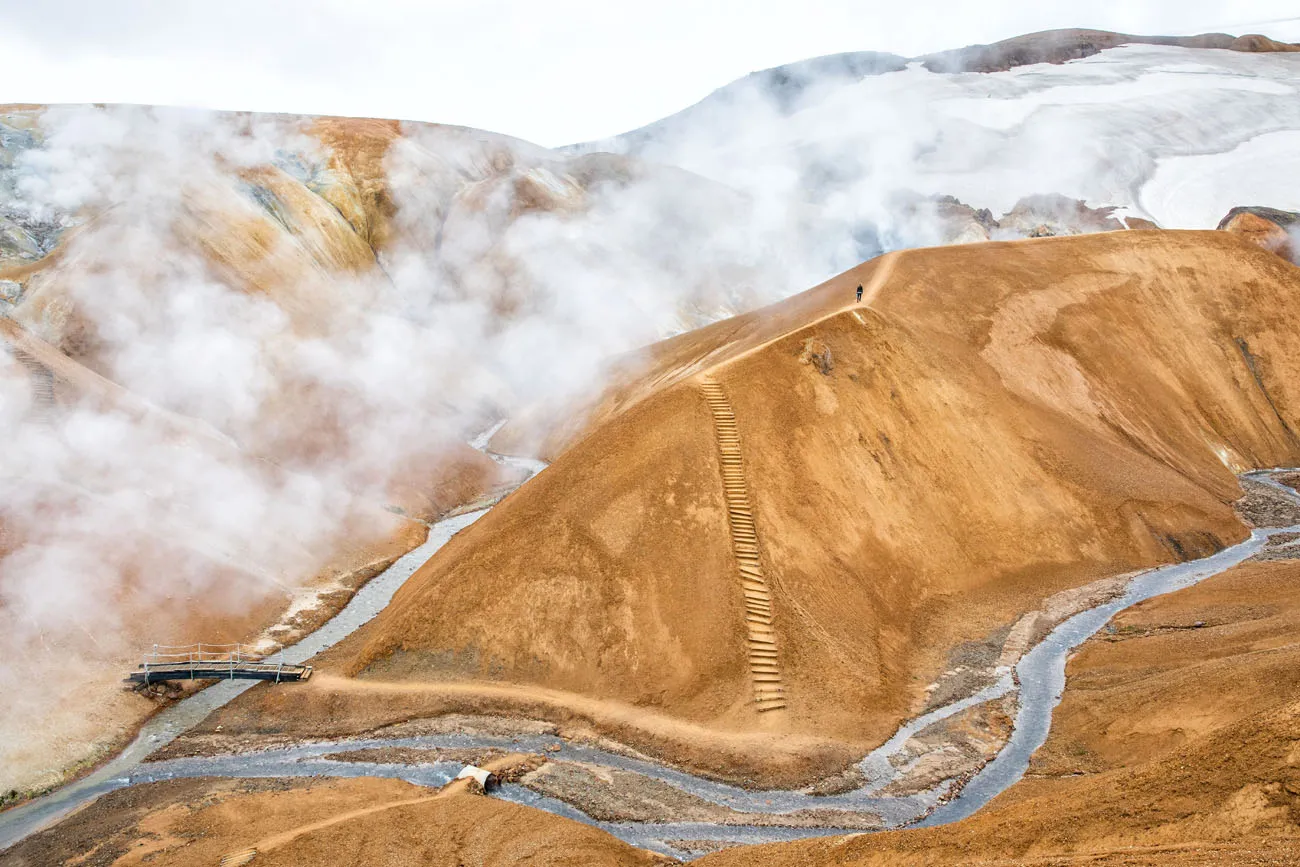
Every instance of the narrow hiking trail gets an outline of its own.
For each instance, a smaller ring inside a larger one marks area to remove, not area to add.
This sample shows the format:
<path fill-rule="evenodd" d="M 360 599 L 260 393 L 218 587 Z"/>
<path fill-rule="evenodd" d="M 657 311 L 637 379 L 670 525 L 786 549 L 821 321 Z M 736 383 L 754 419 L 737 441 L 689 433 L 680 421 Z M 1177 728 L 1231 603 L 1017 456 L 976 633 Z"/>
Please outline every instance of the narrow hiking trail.
<path fill-rule="evenodd" d="M 252 862 L 258 856 L 280 848 L 307 834 L 330 828 L 349 821 L 400 808 L 420 805 L 470 791 L 471 779 L 457 778 L 450 781 L 433 794 L 412 798 L 397 799 L 338 813 L 328 817 L 289 828 L 271 836 L 263 838 L 252 845 L 222 857 L 219 867 L 234 867 Z M 482 769 L 494 774 L 508 770 L 530 760 L 529 756 L 513 753 L 483 764 Z"/>
<path fill-rule="evenodd" d="M 779 668 L 772 597 L 762 567 L 757 530 L 744 467 L 740 436 L 735 414 L 722 385 L 706 375 L 701 381 L 700 390 L 711 411 L 718 450 L 728 521 L 746 613 L 747 649 L 755 703 L 759 712 L 777 711 L 786 708 L 786 695 Z"/>

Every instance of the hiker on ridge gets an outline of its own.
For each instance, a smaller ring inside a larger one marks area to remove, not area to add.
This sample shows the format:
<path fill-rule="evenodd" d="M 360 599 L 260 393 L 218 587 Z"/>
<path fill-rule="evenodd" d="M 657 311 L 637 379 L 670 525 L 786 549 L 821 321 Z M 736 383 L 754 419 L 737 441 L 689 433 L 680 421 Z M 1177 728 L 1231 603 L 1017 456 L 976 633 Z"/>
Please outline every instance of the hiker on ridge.
<path fill-rule="evenodd" d="M 858 285 L 856 292 L 856 301 L 861 302 L 863 294 L 863 285 Z"/>

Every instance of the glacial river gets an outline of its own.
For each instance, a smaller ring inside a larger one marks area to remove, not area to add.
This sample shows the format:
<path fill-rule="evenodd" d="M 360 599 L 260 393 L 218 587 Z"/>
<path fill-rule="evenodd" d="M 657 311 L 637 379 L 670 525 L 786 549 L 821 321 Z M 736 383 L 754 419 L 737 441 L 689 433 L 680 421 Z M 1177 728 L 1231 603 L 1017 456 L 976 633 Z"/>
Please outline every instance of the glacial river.
<path fill-rule="evenodd" d="M 497 748 L 508 751 L 543 752 L 552 760 L 572 761 L 644 775 L 720 806 L 749 813 L 779 814 L 799 810 L 846 810 L 878 816 L 887 826 L 944 824 L 969 816 L 1024 776 L 1033 752 L 1045 742 L 1065 685 L 1065 667 L 1069 654 L 1121 611 L 1149 598 L 1183 589 L 1241 563 L 1262 549 L 1273 534 L 1300 531 L 1297 527 L 1255 529 L 1247 540 L 1203 559 L 1152 569 L 1133 578 L 1121 596 L 1067 618 L 1019 660 L 1014 671 L 999 671 L 997 681 L 979 692 L 914 719 L 858 764 L 866 781 L 858 790 L 835 795 L 812 795 L 802 791 L 754 791 L 703 778 L 674 768 L 543 735 L 515 737 L 457 734 L 400 738 L 355 738 L 233 755 L 145 762 L 145 758 L 253 685 L 254 681 L 218 683 L 156 715 L 126 750 L 90 776 L 0 815 L 0 849 L 6 848 L 106 792 L 131 785 L 187 777 L 387 777 L 433 787 L 444 785 L 460 770 L 461 764 L 443 763 L 410 765 L 349 762 L 326 758 L 328 754 L 385 747 L 436 748 Z M 1011 736 L 1000 752 L 953 797 L 945 801 L 951 782 L 923 793 L 899 797 L 883 797 L 878 791 L 898 774 L 890 760 L 915 733 L 966 708 L 1018 691 L 1019 709 Z M 495 789 L 496 796 L 597 826 L 634 845 L 680 857 L 690 856 L 671 845 L 676 840 L 711 840 L 756 843 L 860 831 L 856 828 L 771 826 L 694 823 L 606 822 L 592 820 L 574 807 L 516 784 Z M 454 534 L 486 513 L 487 508 L 433 524 L 427 541 L 363 587 L 336 617 L 284 653 L 286 661 L 302 662 L 341 640 L 384 608 L 397 589 Z M 1300 504 L 1300 494 L 1276 481 L 1266 470 L 1244 476 L 1271 486 Z M 493 455 L 498 461 L 525 470 L 530 478 L 545 466 L 540 462 Z M 486 435 L 473 443 L 482 449 Z"/>

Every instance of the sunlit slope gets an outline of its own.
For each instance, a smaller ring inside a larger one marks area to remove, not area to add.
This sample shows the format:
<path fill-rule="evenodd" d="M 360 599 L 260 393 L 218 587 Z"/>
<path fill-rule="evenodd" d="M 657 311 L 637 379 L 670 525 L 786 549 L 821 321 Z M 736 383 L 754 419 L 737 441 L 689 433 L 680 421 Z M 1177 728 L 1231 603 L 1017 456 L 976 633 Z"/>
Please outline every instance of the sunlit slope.
<path fill-rule="evenodd" d="M 1295 832 L 1300 770 L 1300 703 L 1296 703 L 1300 560 L 1246 563 L 1186 590 L 1153 599 L 1120 614 L 1107 630 L 1087 642 L 1069 662 L 1064 700 L 1054 713 L 1052 735 L 1034 757 L 1029 775 L 968 820 L 940 827 L 773 846 L 736 848 L 701 861 L 710 867 L 871 865 L 1064 864 L 1116 865 L 1293 864 L 1300 858 L 1300 839 Z"/>
<path fill-rule="evenodd" d="M 445 548 L 347 648 L 349 671 L 362 677 L 523 682 L 616 699 L 732 729 L 766 725 L 865 741 L 878 740 L 919 703 L 950 647 L 1010 623 L 1044 596 L 1096 577 L 1201 554 L 1245 535 L 1227 504 L 1239 495 L 1232 468 L 1298 461 L 1295 298 L 1300 270 L 1225 234 L 1151 232 L 914 251 L 863 266 L 782 304 L 678 338 L 651 351 L 642 382 L 549 469 Z M 706 377 L 722 385 L 735 414 L 787 708 L 763 717 L 755 710 L 746 599 L 731 538 L 715 420 L 700 388 Z M 868 287 L 863 305 L 853 304 L 857 284 Z"/>

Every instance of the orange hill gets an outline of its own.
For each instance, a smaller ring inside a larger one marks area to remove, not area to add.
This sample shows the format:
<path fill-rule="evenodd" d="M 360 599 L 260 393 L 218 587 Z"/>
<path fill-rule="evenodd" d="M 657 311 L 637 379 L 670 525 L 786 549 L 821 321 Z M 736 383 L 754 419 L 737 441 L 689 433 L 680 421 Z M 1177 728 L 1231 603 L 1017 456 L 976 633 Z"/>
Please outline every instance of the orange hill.
<path fill-rule="evenodd" d="M 708 867 L 801 867 L 1001 864 L 1180 865 L 1271 865 L 1300 863 L 1300 836 L 1295 831 L 1300 808 L 1300 705 L 1296 698 L 1300 626 L 1299 560 L 1245 564 L 1187 590 L 1154 599 L 1119 615 L 1108 630 L 1091 639 L 1069 663 L 1067 688 L 1048 742 L 1035 755 L 1028 776 L 971 818 L 948 826 L 774 846 L 736 848 L 697 862 Z"/>
<path fill-rule="evenodd" d="M 1300 462 L 1295 298 L 1300 270 L 1226 233 L 1132 232 L 902 252 L 868 263 L 788 301 L 660 344 L 645 353 L 640 376 L 606 394 L 587 431 L 540 476 L 448 545 L 403 588 L 388 609 L 331 654 L 325 664 L 362 678 L 414 682 L 511 683 L 603 700 L 720 734 L 764 731 L 838 740 L 860 754 L 920 707 L 950 647 L 994 633 L 1052 593 L 1107 575 L 1206 553 L 1246 534 L 1228 505 L 1240 495 L 1233 470 Z M 770 769 L 763 748 L 721 759 L 695 754 L 690 763 L 731 775 L 813 776 L 825 768 Z M 381 713 L 368 689 L 331 696 L 331 718 L 410 714 L 393 705 Z M 288 710 L 266 695 L 263 711 Z M 637 732 L 620 723 L 619 735 L 637 742 Z"/>
<path fill-rule="evenodd" d="M 736 847 L 694 862 L 709 867 L 832 867 L 836 865 L 1037 865 L 1293 864 L 1300 856 L 1294 820 L 1300 807 L 1300 705 L 1293 699 L 1300 680 L 1300 589 L 1300 560 L 1247 563 L 1186 590 L 1148 601 L 1119 615 L 1108 629 L 1085 644 L 1069 663 L 1069 684 L 1048 741 L 1036 754 L 1028 776 L 975 816 L 950 826 Z M 110 793 L 68 819 L 5 852 L 17 864 L 84 864 L 88 852 L 122 865 L 152 863 L 208 865 L 257 846 L 256 863 L 300 865 L 358 864 L 575 864 L 640 865 L 670 862 L 633 849 L 601 831 L 537 810 L 491 798 L 434 793 L 397 780 L 240 780 L 200 779 L 146 784 Z M 1207 703 L 1206 694 L 1229 698 Z"/>

